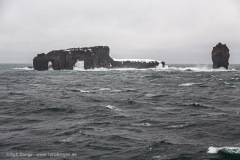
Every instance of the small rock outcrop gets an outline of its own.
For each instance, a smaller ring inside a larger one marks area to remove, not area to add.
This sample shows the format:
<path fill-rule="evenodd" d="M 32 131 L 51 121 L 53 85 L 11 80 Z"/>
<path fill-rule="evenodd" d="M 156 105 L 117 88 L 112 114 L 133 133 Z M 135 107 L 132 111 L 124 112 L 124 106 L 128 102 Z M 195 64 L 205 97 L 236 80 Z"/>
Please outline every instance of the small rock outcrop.
<path fill-rule="evenodd" d="M 215 47 L 214 46 L 211 54 L 212 54 L 213 67 L 214 69 L 218 68 L 223 67 L 227 69 L 228 69 L 229 63 L 229 58 L 230 56 L 228 46 L 227 48 L 226 44 L 218 43 Z"/>
<path fill-rule="evenodd" d="M 114 68 L 134 68 L 138 69 L 149 68 L 156 68 L 159 64 L 159 62 L 154 60 L 150 61 L 138 60 L 132 60 L 131 59 L 122 61 L 114 60 L 111 64 L 113 69 Z"/>
<path fill-rule="evenodd" d="M 158 66 L 160 62 L 154 60 L 149 62 L 143 61 L 132 61 L 128 60 L 122 61 L 116 61 L 112 59 L 109 55 L 110 50 L 109 47 L 105 46 L 98 46 L 94 47 L 74 48 L 72 48 L 64 50 L 54 50 L 46 54 L 44 53 L 38 54 L 33 60 L 33 68 L 36 70 L 42 71 L 50 69 L 50 65 L 53 70 L 72 70 L 77 62 L 79 61 L 83 61 L 84 63 L 84 69 L 104 68 L 139 68 L 137 69 L 146 68 L 154 68 Z M 165 63 L 166 62 L 161 62 L 163 67 Z"/>

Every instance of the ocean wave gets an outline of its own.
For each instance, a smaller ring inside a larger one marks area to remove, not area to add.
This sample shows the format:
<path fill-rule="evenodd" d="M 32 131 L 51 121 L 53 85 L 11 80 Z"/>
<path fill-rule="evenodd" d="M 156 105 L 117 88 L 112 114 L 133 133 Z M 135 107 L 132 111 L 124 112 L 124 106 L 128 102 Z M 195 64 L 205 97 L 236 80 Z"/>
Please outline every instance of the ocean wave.
<path fill-rule="evenodd" d="M 84 90 L 80 90 L 81 93 L 90 93 L 92 91 Z"/>
<path fill-rule="evenodd" d="M 145 97 L 154 98 L 158 98 L 168 96 L 167 94 L 156 94 L 148 93 L 144 95 Z"/>
<path fill-rule="evenodd" d="M 130 88 L 126 88 L 125 87 L 124 92 L 138 92 L 137 89 Z"/>
<path fill-rule="evenodd" d="M 232 68 L 231 68 L 228 70 L 224 68 L 221 68 L 223 67 L 216 69 L 211 68 L 213 67 L 207 66 L 197 66 L 195 67 L 169 67 L 168 70 L 179 71 L 195 72 L 212 72 L 227 71 L 237 71 L 236 69 Z"/>
<path fill-rule="evenodd" d="M 237 76 L 237 78 L 233 77 L 235 78 L 231 78 L 230 81 L 239 81 L 240 80 Z"/>
<path fill-rule="evenodd" d="M 111 90 L 111 92 L 122 92 L 122 90 L 114 89 L 116 90 Z"/>
<path fill-rule="evenodd" d="M 12 69 L 21 70 L 35 70 L 32 68 L 27 67 L 23 67 L 21 68 L 14 68 Z"/>
<path fill-rule="evenodd" d="M 67 91 L 75 92 L 86 93 L 95 92 L 93 91 L 88 90 L 74 89 L 67 89 Z"/>
<path fill-rule="evenodd" d="M 169 129 L 174 129 L 183 128 L 187 126 L 187 124 L 178 124 L 176 125 L 172 125 L 165 127 Z"/>
<path fill-rule="evenodd" d="M 209 146 L 207 153 L 212 154 L 217 154 L 221 156 L 222 158 L 232 160 L 239 160 L 240 158 L 240 147 L 215 147 L 211 146 L 210 148 Z"/>
<path fill-rule="evenodd" d="M 51 113 L 61 112 L 68 113 L 74 113 L 76 110 L 72 108 L 68 107 L 44 107 L 39 109 L 38 109 L 34 112 L 37 113 L 48 113 L 46 112 Z"/>
<path fill-rule="evenodd" d="M 95 88 L 91 90 L 85 89 L 84 90 L 80 89 L 74 89 L 76 88 L 72 89 L 67 89 L 67 91 L 75 92 L 86 93 L 96 93 L 100 92 L 99 93 L 103 92 L 107 92 L 116 93 L 121 92 L 123 91 L 118 89 L 104 88 Z"/>
<path fill-rule="evenodd" d="M 197 108 L 207 109 L 211 108 L 211 107 L 204 104 L 199 103 L 195 102 L 194 103 L 184 104 L 184 106 L 196 107 Z"/>
<path fill-rule="evenodd" d="M 98 90 L 103 91 L 110 91 L 112 89 L 108 88 L 101 88 Z"/>
<path fill-rule="evenodd" d="M 148 123 L 139 123 L 135 124 L 132 124 L 132 126 L 145 126 L 148 127 L 153 125 L 149 123 Z"/>
<path fill-rule="evenodd" d="M 120 109 L 116 108 L 117 107 L 110 105 L 108 105 L 104 107 L 111 109 L 112 110 L 118 111 L 122 111 Z"/>
<path fill-rule="evenodd" d="M 208 148 L 208 152 L 207 153 L 211 154 L 215 154 L 221 152 L 223 152 L 231 154 L 238 154 L 240 157 L 240 147 L 215 147 L 211 146 Z"/>
<path fill-rule="evenodd" d="M 69 138 L 61 139 L 60 138 L 59 142 L 65 142 L 63 143 L 70 142 L 72 141 L 72 137 L 67 137 Z"/>
<path fill-rule="evenodd" d="M 201 83 L 184 83 L 177 86 L 186 87 L 196 85 L 204 85 Z"/>

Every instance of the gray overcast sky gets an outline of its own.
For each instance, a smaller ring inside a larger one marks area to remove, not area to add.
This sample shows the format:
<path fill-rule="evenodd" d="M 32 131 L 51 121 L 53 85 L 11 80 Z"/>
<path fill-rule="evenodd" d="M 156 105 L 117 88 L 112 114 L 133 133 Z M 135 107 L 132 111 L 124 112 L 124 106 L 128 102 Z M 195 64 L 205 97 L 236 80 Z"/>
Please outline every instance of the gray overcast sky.
<path fill-rule="evenodd" d="M 211 64 L 211 49 L 219 42 L 225 43 L 229 47 L 231 56 L 230 63 L 240 63 L 240 0 L 0 0 L 0 63 L 32 63 L 32 59 L 39 53 L 46 53 L 55 49 L 63 49 L 75 47 L 84 47 L 100 45 L 106 45 L 110 47 L 110 55 L 114 58 L 143 58 L 163 60 L 170 64 L 177 63 Z"/>

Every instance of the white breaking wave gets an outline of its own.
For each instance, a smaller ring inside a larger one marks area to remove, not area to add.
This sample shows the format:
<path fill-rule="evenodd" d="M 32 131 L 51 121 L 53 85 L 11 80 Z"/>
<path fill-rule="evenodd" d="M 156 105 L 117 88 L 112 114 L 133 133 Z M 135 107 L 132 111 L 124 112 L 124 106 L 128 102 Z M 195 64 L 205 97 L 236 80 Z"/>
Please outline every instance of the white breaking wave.
<path fill-rule="evenodd" d="M 50 62 L 52 61 L 48 62 L 48 70 L 53 70 L 52 66 L 52 62 Z"/>
<path fill-rule="evenodd" d="M 107 105 L 106 108 L 108 108 L 112 110 L 118 111 L 122 111 L 120 109 L 116 108 L 116 107 L 111 105 Z"/>
<path fill-rule="evenodd" d="M 204 65 L 206 66 L 187 67 L 171 67 L 167 68 L 171 71 L 171 70 L 176 71 L 187 71 L 202 72 L 212 72 L 227 71 L 236 71 L 236 69 L 232 68 L 231 68 L 228 70 L 222 67 L 217 69 L 213 69 L 212 67 L 208 66 Z"/>
<path fill-rule="evenodd" d="M 107 105 L 106 107 L 110 109 L 113 109 L 115 107 L 111 105 Z"/>
<path fill-rule="evenodd" d="M 240 147 L 215 147 L 211 146 L 208 148 L 208 152 L 207 153 L 211 154 L 215 154 L 219 152 L 220 151 L 232 154 L 240 154 Z"/>

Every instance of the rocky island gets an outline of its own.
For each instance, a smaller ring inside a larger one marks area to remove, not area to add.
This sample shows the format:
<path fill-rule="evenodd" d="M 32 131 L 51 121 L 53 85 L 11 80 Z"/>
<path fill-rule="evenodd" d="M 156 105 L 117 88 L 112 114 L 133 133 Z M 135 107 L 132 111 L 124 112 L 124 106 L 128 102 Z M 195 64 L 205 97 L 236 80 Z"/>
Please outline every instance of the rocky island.
<path fill-rule="evenodd" d="M 33 68 L 36 70 L 42 71 L 47 70 L 49 69 L 49 65 L 50 63 L 54 71 L 55 70 L 73 70 L 73 69 L 77 62 L 82 62 L 84 69 L 105 68 L 135 68 L 139 69 L 144 68 L 155 68 L 160 64 L 160 62 L 163 67 L 165 66 L 165 62 L 161 62 L 154 60 L 115 60 L 113 59 L 109 56 L 110 50 L 108 46 L 95 46 L 95 47 L 73 48 L 61 50 L 54 50 L 46 54 L 45 53 L 39 54 L 33 59 Z"/>
<path fill-rule="evenodd" d="M 214 47 L 213 48 L 213 49 L 211 53 L 212 55 L 213 67 L 214 69 L 218 68 L 223 67 L 227 69 L 228 69 L 229 63 L 229 59 L 230 55 L 228 47 L 227 48 L 226 44 L 219 43 Z"/>

